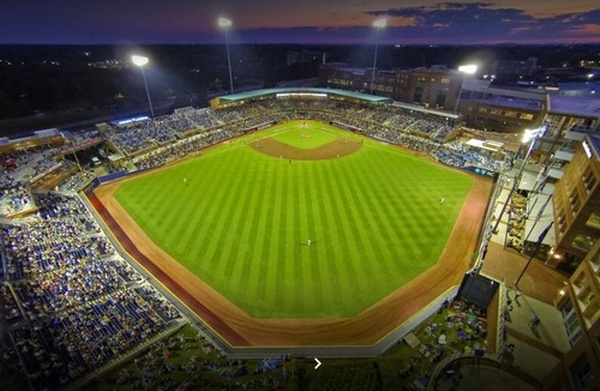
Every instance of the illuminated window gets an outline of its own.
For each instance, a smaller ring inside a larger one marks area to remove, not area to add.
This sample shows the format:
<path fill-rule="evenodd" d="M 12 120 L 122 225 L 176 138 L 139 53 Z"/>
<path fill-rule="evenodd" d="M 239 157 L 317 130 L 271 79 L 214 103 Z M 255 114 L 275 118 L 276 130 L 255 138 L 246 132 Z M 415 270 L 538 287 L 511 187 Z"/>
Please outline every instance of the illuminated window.
<path fill-rule="evenodd" d="M 598 238 L 590 235 L 580 234 L 578 234 L 575 238 L 571 244 L 573 248 L 583 251 L 590 251 L 596 242 Z"/>
<path fill-rule="evenodd" d="M 521 119 L 528 120 L 532 120 L 533 118 L 533 114 L 527 113 L 521 113 L 519 118 Z"/>
<path fill-rule="evenodd" d="M 591 214 L 586 223 L 586 226 L 597 229 L 600 229 L 600 214 L 599 214 L 595 212 Z"/>
<path fill-rule="evenodd" d="M 450 79 L 448 78 L 442 78 L 441 81 L 442 84 L 448 84 L 450 83 Z"/>
<path fill-rule="evenodd" d="M 581 327 L 575 310 L 573 304 L 571 300 L 567 298 L 567 299 L 564 305 L 561 309 L 563 320 L 571 346 L 572 346 L 581 338 L 582 334 Z"/>

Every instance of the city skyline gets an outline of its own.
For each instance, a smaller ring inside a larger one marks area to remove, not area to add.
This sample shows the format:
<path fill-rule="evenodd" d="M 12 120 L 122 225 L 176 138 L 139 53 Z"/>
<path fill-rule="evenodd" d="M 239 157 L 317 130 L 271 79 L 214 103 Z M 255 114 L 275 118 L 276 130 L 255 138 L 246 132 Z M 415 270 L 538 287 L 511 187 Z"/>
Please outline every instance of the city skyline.
<path fill-rule="evenodd" d="M 501 0 L 486 2 L 403 1 L 401 5 L 391 0 L 361 1 L 329 0 L 325 2 L 306 0 L 302 2 L 280 1 L 275 4 L 266 0 L 256 0 L 251 3 L 237 0 L 177 0 L 167 3 L 151 0 L 141 3 L 128 0 L 118 2 L 93 0 L 81 2 L 27 0 L 22 2 L 6 2 L 0 15 L 0 44 L 144 44 L 161 43 L 184 44 L 223 43 L 223 33 L 217 26 L 217 17 L 227 17 L 233 21 L 229 34 L 230 43 L 371 44 L 375 36 L 374 19 L 385 17 L 388 25 L 380 31 L 379 44 L 498 44 L 502 43 L 539 44 L 600 43 L 600 8 L 584 0 L 566 2 L 559 0 L 548 0 L 542 3 L 536 0 Z"/>

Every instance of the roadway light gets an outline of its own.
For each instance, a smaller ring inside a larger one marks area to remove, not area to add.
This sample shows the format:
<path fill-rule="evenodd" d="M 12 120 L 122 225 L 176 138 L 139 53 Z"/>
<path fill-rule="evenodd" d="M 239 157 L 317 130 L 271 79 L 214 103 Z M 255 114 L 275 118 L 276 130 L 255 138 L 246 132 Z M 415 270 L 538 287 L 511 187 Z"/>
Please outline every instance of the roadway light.
<path fill-rule="evenodd" d="M 456 114 L 458 107 L 459 103 L 462 93 L 464 85 L 464 82 L 466 78 L 466 75 L 471 75 L 476 73 L 478 66 L 474 64 L 465 64 L 467 65 L 462 65 L 458 67 L 458 71 L 464 74 L 459 92 L 455 105 L 454 111 Z"/>
<path fill-rule="evenodd" d="M 373 27 L 375 27 L 377 32 L 376 34 L 375 47 L 373 66 L 370 87 L 370 93 L 373 94 L 374 84 L 374 80 L 376 68 L 377 56 L 378 46 L 378 42 L 379 34 L 381 29 L 386 27 L 387 22 L 385 18 L 378 18 L 380 19 L 376 19 L 373 23 Z"/>
<path fill-rule="evenodd" d="M 152 120 L 154 117 L 154 113 L 150 96 L 144 68 L 148 64 L 149 60 L 149 58 L 144 56 L 136 55 L 132 55 L 131 59 L 134 65 L 135 65 L 141 68 L 147 97 L 150 109 L 151 116 Z"/>
<path fill-rule="evenodd" d="M 222 17 L 218 17 L 218 26 L 224 30 L 225 34 L 226 48 L 227 54 L 228 68 L 231 94 L 235 93 L 234 92 L 232 72 L 229 47 L 228 36 L 228 31 L 231 26 L 232 28 L 232 20 Z"/>

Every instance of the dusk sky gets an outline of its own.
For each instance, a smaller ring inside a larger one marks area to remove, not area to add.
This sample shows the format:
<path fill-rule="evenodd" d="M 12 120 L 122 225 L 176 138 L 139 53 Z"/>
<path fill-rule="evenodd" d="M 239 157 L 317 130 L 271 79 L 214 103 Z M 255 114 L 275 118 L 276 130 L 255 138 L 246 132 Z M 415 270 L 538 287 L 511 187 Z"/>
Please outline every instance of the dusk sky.
<path fill-rule="evenodd" d="M 169 0 L 79 0 L 0 0 L 0 43 L 17 44 L 68 44 L 219 43 L 223 41 L 223 34 L 216 26 L 217 16 L 225 16 L 233 20 L 233 28 L 230 32 L 230 43 L 308 43 L 312 44 L 345 43 L 372 43 L 375 31 L 371 24 L 377 17 L 386 17 L 388 26 L 381 31 L 379 43 L 385 44 L 416 44 L 545 43 L 600 43 L 600 5 L 596 0 L 501 0 L 486 2 L 395 1 L 385 0 L 364 1 L 360 0 Z"/>

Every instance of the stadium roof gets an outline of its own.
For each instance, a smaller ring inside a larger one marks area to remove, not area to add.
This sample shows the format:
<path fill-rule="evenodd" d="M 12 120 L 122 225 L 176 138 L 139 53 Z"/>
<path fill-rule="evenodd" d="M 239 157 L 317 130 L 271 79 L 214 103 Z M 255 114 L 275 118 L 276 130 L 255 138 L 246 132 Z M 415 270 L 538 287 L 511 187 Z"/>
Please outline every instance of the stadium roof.
<path fill-rule="evenodd" d="M 321 88 L 272 88 L 270 89 L 263 89 L 237 93 L 235 94 L 220 96 L 219 99 L 226 102 L 233 102 L 242 100 L 258 98 L 267 95 L 287 93 L 330 94 L 361 100 L 371 103 L 389 103 L 393 102 L 390 98 L 355 92 L 335 89 Z"/>
<path fill-rule="evenodd" d="M 495 96 L 485 99 L 474 99 L 472 100 L 480 103 L 499 106 L 503 107 L 507 107 L 525 110 L 531 110 L 535 111 L 540 110 L 543 103 L 543 101 L 535 100 L 529 100 L 509 97 L 503 96 Z"/>
<path fill-rule="evenodd" d="M 595 118 L 600 117 L 600 99 L 596 98 L 586 98 L 572 97 L 557 95 L 550 95 L 550 102 L 549 113 L 552 114 L 566 115 L 570 116 Z"/>

